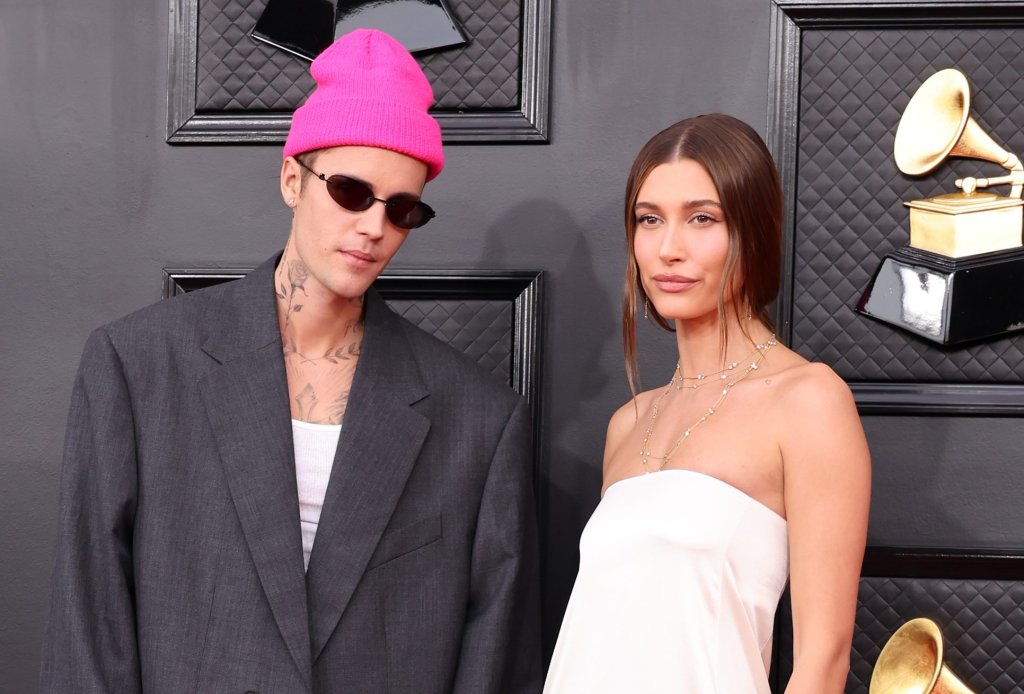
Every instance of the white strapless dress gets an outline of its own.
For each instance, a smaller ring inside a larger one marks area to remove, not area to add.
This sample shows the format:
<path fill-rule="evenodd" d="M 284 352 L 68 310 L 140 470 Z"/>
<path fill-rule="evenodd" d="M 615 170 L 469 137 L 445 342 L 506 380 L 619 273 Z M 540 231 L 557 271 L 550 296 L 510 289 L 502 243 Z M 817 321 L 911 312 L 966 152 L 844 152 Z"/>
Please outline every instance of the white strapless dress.
<path fill-rule="evenodd" d="M 580 543 L 580 567 L 547 675 L 544 694 L 769 694 L 768 678 L 775 611 L 788 577 L 787 523 L 781 516 L 738 489 L 714 477 L 692 471 L 672 469 L 625 479 L 610 486 L 585 528 Z"/>

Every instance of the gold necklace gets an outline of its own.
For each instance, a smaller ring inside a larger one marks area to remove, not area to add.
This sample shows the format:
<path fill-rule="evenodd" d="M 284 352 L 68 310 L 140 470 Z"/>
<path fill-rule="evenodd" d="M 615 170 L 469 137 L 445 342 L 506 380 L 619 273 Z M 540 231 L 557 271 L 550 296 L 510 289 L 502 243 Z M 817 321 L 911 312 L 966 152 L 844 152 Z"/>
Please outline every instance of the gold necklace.
<path fill-rule="evenodd" d="M 723 380 L 727 380 L 733 371 L 738 367 L 741 362 L 746 362 L 753 358 L 758 352 L 757 348 L 739 362 L 735 361 L 731 362 L 721 369 L 717 371 L 708 373 L 699 373 L 695 376 L 683 376 L 681 372 L 680 364 L 677 362 L 671 381 L 674 385 L 676 390 L 689 389 L 696 389 L 717 381 Z M 685 381 L 697 381 L 696 383 L 690 384 L 685 383 Z M 710 378 L 714 376 L 720 376 L 717 379 Z"/>
<path fill-rule="evenodd" d="M 672 389 L 680 390 L 676 385 L 675 374 L 670 381 L 668 386 L 653 404 L 651 419 L 645 431 L 640 456 L 645 473 L 656 472 L 663 469 L 684 440 L 688 438 L 692 431 L 714 414 L 736 384 L 758 369 L 760 363 L 772 347 L 777 344 L 774 333 L 765 342 L 755 345 L 756 356 L 738 377 L 723 384 L 723 390 L 713 405 L 707 409 L 705 413 L 686 429 L 663 456 L 653 456 L 650 451 L 649 441 L 653 433 L 661 402 Z M 649 463 L 651 458 L 662 461 L 652 470 Z"/>

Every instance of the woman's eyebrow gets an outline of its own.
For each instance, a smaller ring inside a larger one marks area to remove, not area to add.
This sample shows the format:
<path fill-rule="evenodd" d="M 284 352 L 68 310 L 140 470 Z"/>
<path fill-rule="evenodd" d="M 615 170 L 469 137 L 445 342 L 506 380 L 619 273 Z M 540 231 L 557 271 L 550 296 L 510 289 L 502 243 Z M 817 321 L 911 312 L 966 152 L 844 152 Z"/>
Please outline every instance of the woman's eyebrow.
<path fill-rule="evenodd" d="M 683 202 L 682 207 L 687 209 L 691 208 L 712 206 L 721 209 L 721 204 L 717 201 L 710 199 L 701 199 L 697 200 Z M 638 201 L 635 205 L 635 209 L 645 208 L 650 209 L 660 209 L 660 205 L 652 202 L 642 201 Z"/>

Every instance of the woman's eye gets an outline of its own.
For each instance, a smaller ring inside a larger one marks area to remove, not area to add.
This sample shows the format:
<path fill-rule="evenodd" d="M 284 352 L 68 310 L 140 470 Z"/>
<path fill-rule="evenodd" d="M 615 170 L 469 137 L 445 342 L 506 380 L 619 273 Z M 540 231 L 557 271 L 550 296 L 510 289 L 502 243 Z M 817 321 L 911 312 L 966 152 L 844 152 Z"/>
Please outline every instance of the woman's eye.
<path fill-rule="evenodd" d="M 709 214 L 701 212 L 694 215 L 691 219 L 698 224 L 703 225 L 710 224 L 716 222 L 717 220 Z"/>
<path fill-rule="evenodd" d="M 644 226 L 651 226 L 657 223 L 657 218 L 653 215 L 647 214 L 645 215 L 640 215 L 637 219 L 637 224 Z"/>

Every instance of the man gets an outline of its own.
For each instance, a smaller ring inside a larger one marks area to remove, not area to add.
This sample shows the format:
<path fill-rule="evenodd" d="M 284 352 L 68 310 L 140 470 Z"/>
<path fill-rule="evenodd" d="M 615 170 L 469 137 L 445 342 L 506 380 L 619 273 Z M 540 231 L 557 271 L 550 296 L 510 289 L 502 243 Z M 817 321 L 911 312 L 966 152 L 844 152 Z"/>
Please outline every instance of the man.
<path fill-rule="evenodd" d="M 420 68 L 400 44 L 381 32 L 360 30 L 341 38 L 312 64 L 317 89 L 294 115 L 279 184 L 294 217 L 285 250 L 239 281 L 157 304 L 95 331 L 86 346 L 75 386 L 65 447 L 57 555 L 41 678 L 43 692 L 243 693 L 536 692 L 541 687 L 536 536 L 530 474 L 526 402 L 455 352 L 392 313 L 370 286 L 413 228 L 433 215 L 419 199 L 423 186 L 443 168 L 439 126 L 427 113 L 433 94 Z"/>

